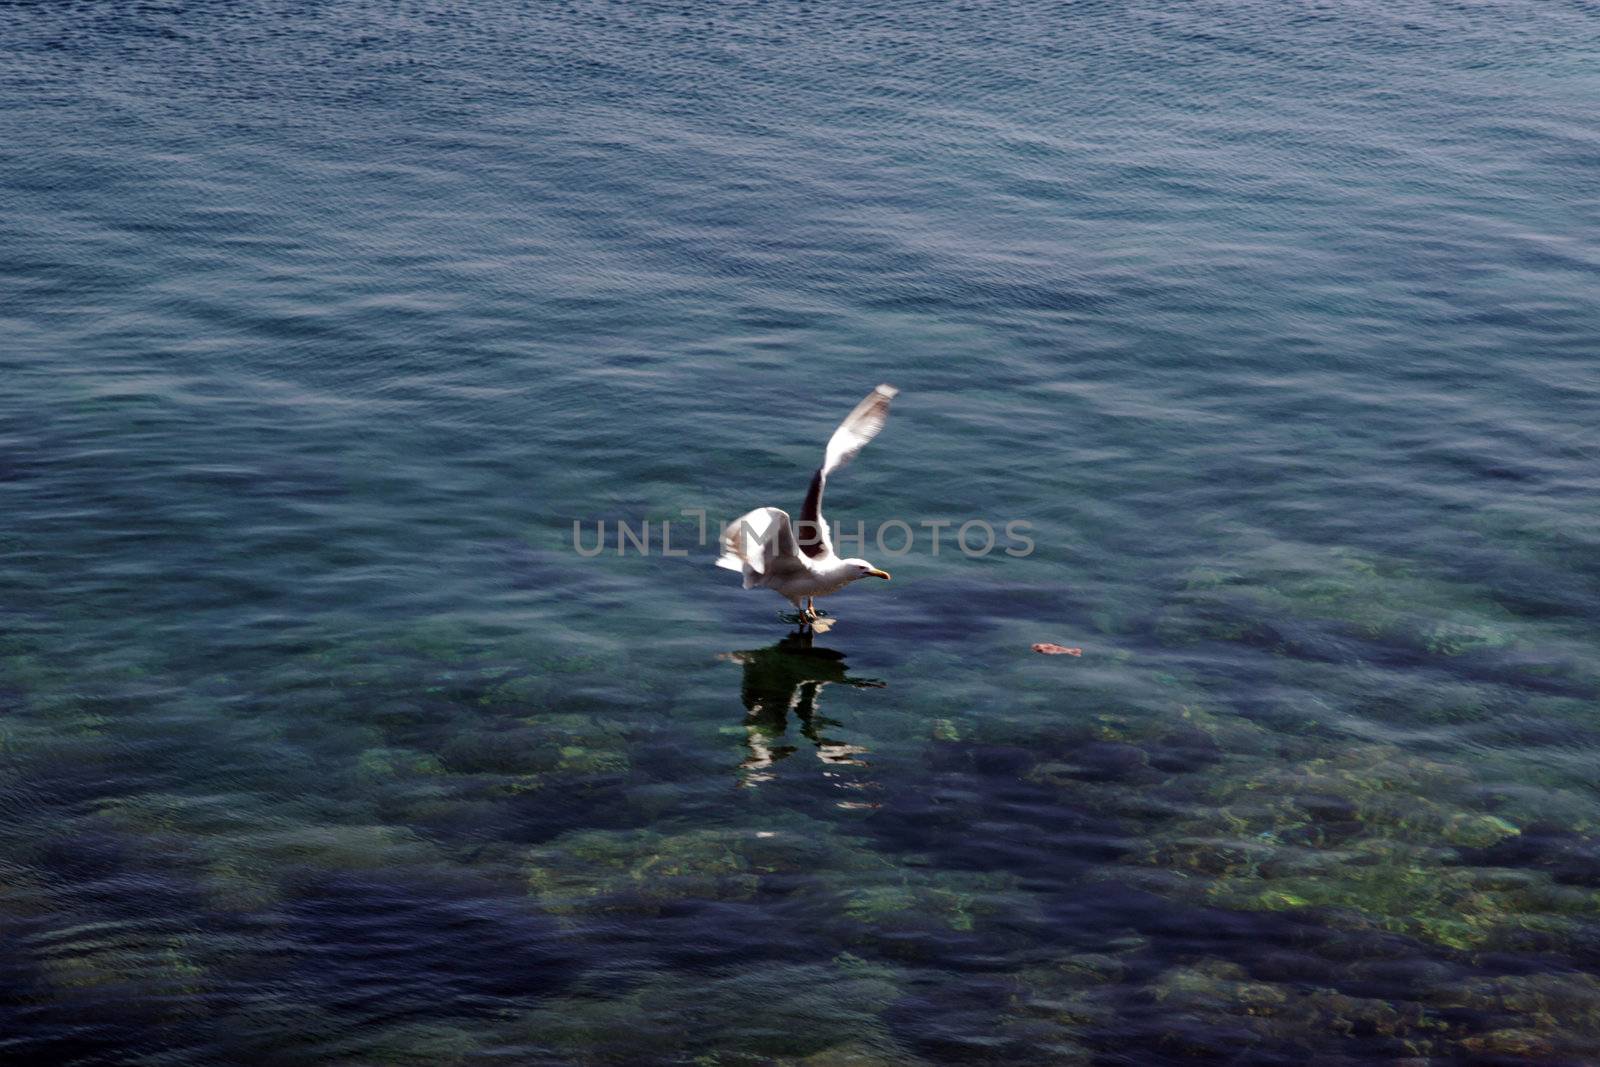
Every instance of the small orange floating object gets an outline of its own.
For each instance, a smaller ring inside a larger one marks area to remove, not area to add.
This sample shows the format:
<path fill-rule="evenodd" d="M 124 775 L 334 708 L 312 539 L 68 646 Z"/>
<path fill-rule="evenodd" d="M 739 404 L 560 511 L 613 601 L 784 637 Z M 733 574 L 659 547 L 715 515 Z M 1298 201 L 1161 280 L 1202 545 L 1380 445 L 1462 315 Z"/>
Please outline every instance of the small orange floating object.
<path fill-rule="evenodd" d="M 1033 651 L 1044 654 L 1053 655 L 1066 655 L 1081 657 L 1083 649 L 1076 647 L 1066 647 L 1050 643 L 1037 643 L 1031 646 Z"/>

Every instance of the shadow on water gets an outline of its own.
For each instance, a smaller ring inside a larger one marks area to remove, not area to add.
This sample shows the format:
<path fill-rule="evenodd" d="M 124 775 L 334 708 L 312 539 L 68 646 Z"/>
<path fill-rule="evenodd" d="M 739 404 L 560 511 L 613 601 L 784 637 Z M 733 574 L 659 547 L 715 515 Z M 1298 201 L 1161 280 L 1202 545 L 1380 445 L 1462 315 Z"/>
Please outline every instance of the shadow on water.
<path fill-rule="evenodd" d="M 815 747 L 818 758 L 826 764 L 860 766 L 864 749 L 824 736 L 823 729 L 843 725 L 820 714 L 822 692 L 828 685 L 844 685 L 856 688 L 885 688 L 885 681 L 849 676 L 843 652 L 815 644 L 812 631 L 798 630 L 769 647 L 728 653 L 725 658 L 742 665 L 741 700 L 747 713 L 744 723 L 749 754 L 740 765 L 741 785 L 752 786 L 772 779 L 772 765 L 792 754 L 800 746 L 784 743 L 791 712 L 798 722 L 801 735 Z"/>

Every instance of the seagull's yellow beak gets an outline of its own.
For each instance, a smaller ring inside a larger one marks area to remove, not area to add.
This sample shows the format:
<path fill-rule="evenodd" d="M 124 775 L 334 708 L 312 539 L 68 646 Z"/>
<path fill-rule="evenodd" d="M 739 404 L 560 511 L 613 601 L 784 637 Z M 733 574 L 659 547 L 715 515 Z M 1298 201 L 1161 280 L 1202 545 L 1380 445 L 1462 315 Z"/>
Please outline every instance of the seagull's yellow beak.
<path fill-rule="evenodd" d="M 889 572 L 879 569 L 874 568 L 867 571 L 867 575 L 879 578 L 886 580 L 890 580 L 891 576 Z"/>

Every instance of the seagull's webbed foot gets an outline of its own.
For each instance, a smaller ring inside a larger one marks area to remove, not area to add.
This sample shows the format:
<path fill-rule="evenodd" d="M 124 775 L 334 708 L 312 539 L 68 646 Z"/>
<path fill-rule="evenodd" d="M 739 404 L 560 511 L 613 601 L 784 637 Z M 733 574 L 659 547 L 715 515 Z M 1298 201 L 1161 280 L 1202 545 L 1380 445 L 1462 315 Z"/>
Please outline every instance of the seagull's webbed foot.
<path fill-rule="evenodd" d="M 796 626 L 802 630 L 812 630 L 821 633 L 832 627 L 835 622 L 824 612 L 816 609 L 809 602 L 803 607 L 796 603 L 797 610 L 793 613 L 779 612 L 779 618 L 786 622 Z"/>

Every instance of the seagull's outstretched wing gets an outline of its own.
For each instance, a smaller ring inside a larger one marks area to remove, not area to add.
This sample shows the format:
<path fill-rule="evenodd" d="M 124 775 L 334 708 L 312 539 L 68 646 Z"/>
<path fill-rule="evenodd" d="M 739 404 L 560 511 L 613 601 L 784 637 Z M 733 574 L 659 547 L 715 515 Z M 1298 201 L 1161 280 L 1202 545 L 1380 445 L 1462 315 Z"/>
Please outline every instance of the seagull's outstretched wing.
<path fill-rule="evenodd" d="M 723 553 L 717 562 L 717 566 L 743 573 L 745 589 L 759 583 L 761 578 L 782 578 L 785 574 L 804 569 L 789 515 L 775 506 L 756 509 L 742 516 L 729 525 L 723 536 Z"/>
<path fill-rule="evenodd" d="M 890 402 L 899 390 L 887 384 L 880 384 L 844 419 L 829 439 L 823 464 L 814 474 L 803 506 L 799 525 L 798 542 L 801 551 L 815 559 L 833 551 L 826 523 L 821 510 L 823 493 L 827 476 L 850 460 L 883 429 L 889 412 Z"/>
<path fill-rule="evenodd" d="M 891 401 L 899 390 L 887 384 L 880 384 L 842 421 L 829 440 L 821 473 L 824 477 L 845 464 L 882 430 L 886 422 Z"/>

